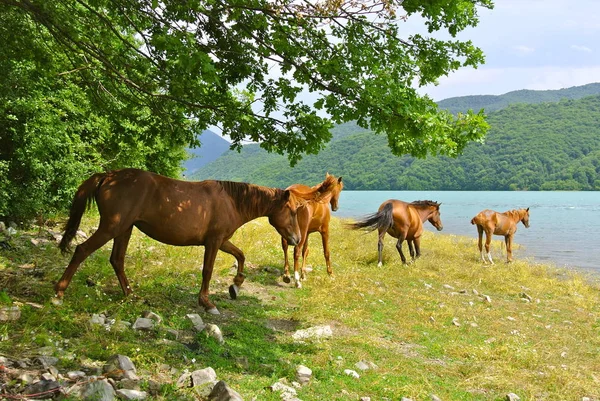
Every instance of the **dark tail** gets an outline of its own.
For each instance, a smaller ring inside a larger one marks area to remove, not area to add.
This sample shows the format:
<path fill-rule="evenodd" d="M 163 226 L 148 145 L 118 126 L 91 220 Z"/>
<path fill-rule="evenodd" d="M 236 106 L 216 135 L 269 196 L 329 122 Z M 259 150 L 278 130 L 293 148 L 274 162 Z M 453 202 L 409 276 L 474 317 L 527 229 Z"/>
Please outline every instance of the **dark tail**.
<path fill-rule="evenodd" d="M 94 200 L 98 188 L 101 184 L 106 176 L 106 173 L 97 173 L 92 176 L 81 184 L 78 189 L 72 202 L 69 215 L 69 218 L 64 228 L 64 233 L 59 245 L 60 250 L 64 254 L 69 252 L 71 242 L 75 236 L 81 222 L 81 219 L 86 209 L 89 209 Z"/>
<path fill-rule="evenodd" d="M 393 224 L 393 216 L 392 214 L 393 206 L 391 203 L 387 203 L 382 210 L 378 212 L 371 215 L 366 216 L 364 219 L 348 225 L 353 229 L 362 229 L 366 228 L 370 231 L 377 229 L 383 228 L 387 231 Z"/>
<path fill-rule="evenodd" d="M 472 220 L 471 218 L 471 224 L 474 225 L 476 224 L 475 220 L 475 216 Z"/>

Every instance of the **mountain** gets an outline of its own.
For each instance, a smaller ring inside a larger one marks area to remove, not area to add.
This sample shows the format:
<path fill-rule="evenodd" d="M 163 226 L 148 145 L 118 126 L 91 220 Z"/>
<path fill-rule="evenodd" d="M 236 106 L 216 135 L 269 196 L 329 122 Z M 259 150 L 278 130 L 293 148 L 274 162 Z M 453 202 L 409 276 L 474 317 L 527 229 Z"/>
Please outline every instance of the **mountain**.
<path fill-rule="evenodd" d="M 592 96 L 579 99 L 564 99 L 558 102 L 539 103 L 528 91 L 510 92 L 513 99 L 529 99 L 537 103 L 533 104 L 518 102 L 487 115 L 491 128 L 484 144 L 470 144 L 459 158 L 433 157 L 418 159 L 409 156 L 397 157 L 391 154 L 384 136 L 378 135 L 349 123 L 334 128 L 332 141 L 317 155 L 306 155 L 294 168 L 290 168 L 286 156 L 265 153 L 257 144 L 245 146 L 240 154 L 231 150 L 218 159 L 200 169 L 193 175 L 194 179 L 222 179 L 251 182 L 266 186 L 285 187 L 293 183 L 315 184 L 323 180 L 325 172 L 343 176 L 346 189 L 363 190 L 554 190 L 559 189 L 600 190 L 600 96 Z M 562 91 L 569 96 L 591 90 L 594 86 L 600 92 L 600 85 L 594 84 Z M 548 92 L 561 91 L 542 91 L 541 96 L 549 96 Z"/>
<path fill-rule="evenodd" d="M 501 95 L 487 95 L 465 96 L 449 98 L 438 102 L 438 106 L 449 111 L 454 114 L 458 112 L 465 112 L 470 109 L 477 112 L 483 108 L 488 113 L 499 110 L 506 107 L 511 104 L 521 103 L 534 104 L 548 102 L 557 102 L 563 99 L 579 99 L 588 96 L 600 94 L 600 83 L 592 83 L 586 85 L 567 88 L 556 90 L 520 90 L 514 91 Z"/>
<path fill-rule="evenodd" d="M 186 149 L 191 158 L 183 161 L 182 166 L 184 169 L 183 174 L 189 176 L 205 165 L 217 159 L 229 149 L 230 143 L 217 134 L 209 130 L 205 130 L 200 134 L 199 139 L 201 143 L 201 147 L 195 148 L 190 148 Z"/>

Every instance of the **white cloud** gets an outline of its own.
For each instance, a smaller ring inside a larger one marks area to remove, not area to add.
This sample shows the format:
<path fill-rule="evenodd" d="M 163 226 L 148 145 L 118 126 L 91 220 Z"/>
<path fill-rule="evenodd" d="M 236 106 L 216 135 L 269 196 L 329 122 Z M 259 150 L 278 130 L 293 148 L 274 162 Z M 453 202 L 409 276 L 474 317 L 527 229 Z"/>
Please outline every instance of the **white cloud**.
<path fill-rule="evenodd" d="M 525 54 L 533 53 L 535 50 L 534 48 L 523 45 L 518 45 L 520 46 L 515 46 L 514 49 L 517 50 L 518 53 Z"/>
<path fill-rule="evenodd" d="M 592 49 L 586 46 L 576 45 L 571 45 L 571 49 L 573 49 L 579 51 L 590 53 L 592 53 Z"/>

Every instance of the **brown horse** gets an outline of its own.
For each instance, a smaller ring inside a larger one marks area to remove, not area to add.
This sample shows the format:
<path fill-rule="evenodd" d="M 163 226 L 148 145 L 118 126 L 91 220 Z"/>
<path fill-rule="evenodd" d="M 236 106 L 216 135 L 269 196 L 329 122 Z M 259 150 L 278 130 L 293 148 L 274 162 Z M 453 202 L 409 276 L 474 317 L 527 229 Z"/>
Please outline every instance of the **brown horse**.
<path fill-rule="evenodd" d="M 88 256 L 112 239 L 114 240 L 110 260 L 125 296 L 132 292 L 124 272 L 124 260 L 129 240 L 134 226 L 155 240 L 175 246 L 204 245 L 205 249 L 202 273 L 202 283 L 198 301 L 209 313 L 218 314 L 218 310 L 209 299 L 209 285 L 218 249 L 237 258 L 238 269 L 233 284 L 229 290 L 231 297 L 235 299 L 244 279 L 243 271 L 245 258 L 243 252 L 229 241 L 238 228 L 249 221 L 262 216 L 267 216 L 271 225 L 292 244 L 299 243 L 301 236 L 296 216 L 298 205 L 332 190 L 324 185 L 299 197 L 291 191 L 264 187 L 245 183 L 209 180 L 197 182 L 181 181 L 137 169 L 124 169 L 116 171 L 96 174 L 82 183 L 74 197 L 64 235 L 59 246 L 65 253 L 78 228 L 85 209 L 95 200 L 100 214 L 99 227 L 89 239 L 77 246 L 70 262 L 61 278 L 55 285 L 56 296 L 62 297 L 78 267 Z"/>
<path fill-rule="evenodd" d="M 294 248 L 294 279 L 296 287 L 301 288 L 301 280 L 305 280 L 305 267 L 308 254 L 308 236 L 315 231 L 321 234 L 324 255 L 329 276 L 333 275 L 330 259 L 330 254 L 328 238 L 329 238 L 329 223 L 331 214 L 327 203 L 331 204 L 331 209 L 335 212 L 338 208 L 338 200 L 343 187 L 342 177 L 337 178 L 327 173 L 324 182 L 331 182 L 333 189 L 330 193 L 319 201 L 314 200 L 306 202 L 305 206 L 298 209 L 298 222 L 301 233 L 301 237 L 300 241 Z M 290 283 L 289 264 L 287 252 L 288 248 L 288 242 L 283 236 L 281 239 L 284 256 L 284 274 L 283 279 L 285 283 Z M 315 188 L 300 184 L 295 184 L 286 188 L 296 195 L 300 195 L 311 191 Z M 300 251 L 302 251 L 302 262 L 301 275 L 299 275 L 299 265 Z"/>
<path fill-rule="evenodd" d="M 428 221 L 440 232 L 443 228 L 439 208 L 441 204 L 430 200 L 416 201 L 409 203 L 393 199 L 388 200 L 381 204 L 377 213 L 367 216 L 362 220 L 350 225 L 351 228 L 358 229 L 366 228 L 370 230 L 378 229 L 379 234 L 378 245 L 378 267 L 382 266 L 383 239 L 386 233 L 398 239 L 396 246 L 402 261 L 406 265 L 406 259 L 402 251 L 402 241 L 407 241 L 410 254 L 413 261 L 421 255 L 420 248 L 420 240 L 423 230 L 423 222 Z"/>
<path fill-rule="evenodd" d="M 526 209 L 518 209 L 507 211 L 503 213 L 496 212 L 492 210 L 487 209 L 480 212 L 471 220 L 471 224 L 477 225 L 478 235 L 478 246 L 483 262 L 487 264 L 486 255 L 492 265 L 494 263 L 490 251 L 490 246 L 492 235 L 501 235 L 505 237 L 507 253 L 507 263 L 512 262 L 512 243 L 513 237 L 517 230 L 517 225 L 520 220 L 527 229 L 529 226 L 529 208 Z M 486 241 L 485 246 L 486 254 L 483 253 L 482 241 L 483 231 L 486 235 Z"/>

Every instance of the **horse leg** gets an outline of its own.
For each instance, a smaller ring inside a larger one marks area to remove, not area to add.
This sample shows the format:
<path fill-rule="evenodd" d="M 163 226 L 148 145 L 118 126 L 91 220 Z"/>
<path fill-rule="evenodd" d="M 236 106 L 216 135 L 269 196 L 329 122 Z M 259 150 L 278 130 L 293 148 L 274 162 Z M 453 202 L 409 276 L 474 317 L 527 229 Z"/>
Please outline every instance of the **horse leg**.
<path fill-rule="evenodd" d="M 77 246 L 71 259 L 61 278 L 54 286 L 55 292 L 57 297 L 61 298 L 64 296 L 64 292 L 69 285 L 76 271 L 81 263 L 90 255 L 109 241 L 115 237 L 107 230 L 100 227 L 88 240 Z"/>
<path fill-rule="evenodd" d="M 509 263 L 513 261 L 512 256 L 512 235 L 508 235 L 506 236 L 505 237 L 505 241 L 507 253 L 507 263 Z"/>
<path fill-rule="evenodd" d="M 494 264 L 490 250 L 490 246 L 492 238 L 492 232 L 490 231 L 491 232 L 486 231 L 486 240 L 485 245 L 486 255 L 489 260 L 490 264 Z M 485 263 L 485 258 L 484 261 Z"/>
<path fill-rule="evenodd" d="M 333 278 L 333 273 L 330 258 L 330 251 L 328 239 L 329 239 L 329 235 L 328 230 L 326 231 L 322 231 L 321 233 L 322 243 L 325 261 L 326 261 L 327 272 L 330 277 Z"/>
<path fill-rule="evenodd" d="M 415 254 L 415 258 L 413 259 L 416 259 L 420 258 L 421 254 L 420 245 L 420 237 L 416 238 L 414 238 L 413 243 L 414 241 Z"/>
<path fill-rule="evenodd" d="M 205 244 L 204 262 L 202 272 L 202 282 L 198 300 L 199 305 L 204 307 L 206 311 L 211 314 L 219 314 L 218 310 L 214 304 L 210 302 L 208 295 L 209 295 L 209 286 L 212 275 L 214 264 L 218 250 L 220 247 L 219 243 L 215 239 Z"/>
<path fill-rule="evenodd" d="M 378 267 L 382 267 L 382 256 L 384 243 L 383 240 L 385 236 L 386 232 L 387 231 L 381 230 L 379 231 L 378 244 Z"/>
<path fill-rule="evenodd" d="M 299 270 L 300 270 L 300 261 L 299 261 L 301 254 L 303 248 L 306 242 L 306 236 L 303 236 L 299 244 L 294 247 L 294 284 L 297 289 L 302 287 Z"/>
<path fill-rule="evenodd" d="M 309 252 L 308 241 L 306 241 L 302 249 L 302 256 L 301 275 L 301 279 L 302 281 L 306 280 L 306 265 Z"/>
<path fill-rule="evenodd" d="M 291 279 L 290 280 L 289 270 L 288 249 L 288 245 L 287 240 L 286 240 L 282 237 L 281 239 L 282 247 L 284 254 L 284 270 L 283 281 L 286 283 L 290 283 Z"/>
<path fill-rule="evenodd" d="M 245 279 L 245 276 L 243 272 L 244 268 L 245 258 L 243 252 L 228 240 L 223 243 L 219 249 L 224 252 L 234 256 L 237 262 L 237 273 L 233 280 L 234 284 L 229 286 L 229 294 L 232 299 L 236 299 L 240 289 Z"/>
<path fill-rule="evenodd" d="M 413 240 L 407 240 L 407 244 L 412 261 L 416 260 L 415 259 L 415 253 Z"/>
<path fill-rule="evenodd" d="M 402 251 L 402 244 L 404 240 L 403 236 L 399 237 L 397 242 L 396 245 L 396 249 L 397 249 L 399 253 L 403 264 L 407 264 L 406 258 Z"/>
<path fill-rule="evenodd" d="M 132 232 L 133 228 L 132 225 L 129 229 L 119 236 L 115 237 L 113 243 L 113 247 L 110 259 L 110 262 L 116 274 L 123 292 L 125 296 L 128 296 L 132 291 L 124 272 L 124 265 L 125 255 Z"/>
<path fill-rule="evenodd" d="M 478 235 L 478 247 L 482 261 L 483 261 L 485 265 L 487 262 L 485 255 L 483 251 L 483 243 L 482 239 L 484 230 L 483 231 L 483 226 L 479 225 L 477 225 Z"/>

